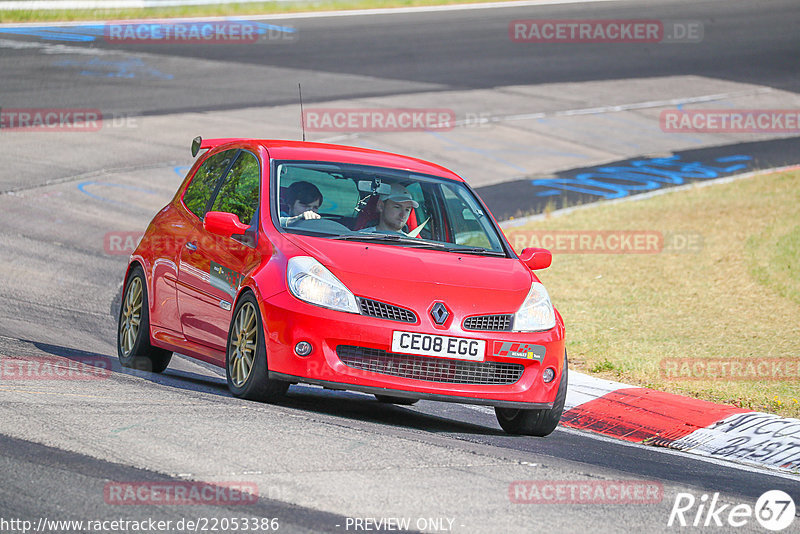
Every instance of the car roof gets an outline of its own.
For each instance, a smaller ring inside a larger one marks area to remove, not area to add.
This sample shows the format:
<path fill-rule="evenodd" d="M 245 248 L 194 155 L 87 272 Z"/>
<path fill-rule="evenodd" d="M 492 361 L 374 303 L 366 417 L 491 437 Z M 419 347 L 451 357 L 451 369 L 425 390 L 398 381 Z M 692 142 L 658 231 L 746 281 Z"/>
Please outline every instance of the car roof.
<path fill-rule="evenodd" d="M 349 146 L 312 142 L 265 139 L 227 138 L 229 139 L 203 139 L 203 148 L 215 148 L 219 146 L 230 144 L 237 145 L 246 144 L 263 146 L 268 152 L 271 159 L 285 160 L 327 161 L 331 162 L 348 163 L 403 169 L 409 171 L 440 176 L 460 181 L 465 181 L 456 174 L 448 169 L 439 165 L 419 159 L 377 150 Z"/>

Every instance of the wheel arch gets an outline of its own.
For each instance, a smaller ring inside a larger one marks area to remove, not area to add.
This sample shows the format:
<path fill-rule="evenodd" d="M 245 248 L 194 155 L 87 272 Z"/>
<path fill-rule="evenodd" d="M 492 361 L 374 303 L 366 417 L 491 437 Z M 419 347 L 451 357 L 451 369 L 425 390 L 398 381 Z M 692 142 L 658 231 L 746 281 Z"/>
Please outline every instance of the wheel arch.
<path fill-rule="evenodd" d="M 148 277 L 147 271 L 143 258 L 137 257 L 133 257 L 127 267 L 122 286 L 120 308 L 121 313 L 126 290 L 130 275 L 133 269 L 137 267 L 141 269 L 144 277 L 144 288 L 146 292 L 148 312 L 148 316 L 151 318 L 156 299 L 152 298 L 153 293 L 152 280 L 152 276 Z M 153 337 L 152 324 L 150 324 L 148 334 L 151 344 L 156 340 Z"/>
<path fill-rule="evenodd" d="M 129 279 L 132 270 L 138 266 L 143 272 L 145 277 L 145 285 L 148 291 L 148 296 L 150 293 L 150 289 L 147 274 L 142 261 L 138 258 L 135 258 L 130 261 L 128 265 L 123 279 L 122 290 L 121 295 L 124 297 L 127 286 Z"/>
<path fill-rule="evenodd" d="M 241 286 L 232 303 L 230 320 L 228 328 L 228 335 L 229 337 L 235 320 L 235 313 L 240 302 L 246 295 L 250 294 L 255 298 L 260 316 L 263 329 L 264 323 L 263 311 L 261 308 L 261 302 L 258 297 L 257 290 L 247 283 L 246 283 Z M 266 330 L 264 333 L 266 343 Z"/>
<path fill-rule="evenodd" d="M 257 302 L 259 300 L 257 295 L 257 291 L 252 287 L 248 284 L 243 284 L 240 288 L 232 304 L 232 310 L 235 310 L 242 298 L 247 294 L 251 294 L 255 297 Z"/>

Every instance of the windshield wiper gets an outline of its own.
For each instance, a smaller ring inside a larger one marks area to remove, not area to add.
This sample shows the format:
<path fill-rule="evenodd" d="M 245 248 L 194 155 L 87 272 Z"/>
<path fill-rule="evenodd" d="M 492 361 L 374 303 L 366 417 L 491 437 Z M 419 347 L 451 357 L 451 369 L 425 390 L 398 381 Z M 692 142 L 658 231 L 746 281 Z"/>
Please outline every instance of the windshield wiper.
<path fill-rule="evenodd" d="M 506 257 L 505 252 L 491 250 L 480 247 L 468 247 L 448 246 L 447 244 L 428 241 L 397 234 L 367 233 L 355 233 L 353 234 L 341 235 L 331 238 L 338 240 L 365 241 L 371 241 L 397 243 L 416 247 L 457 253 Z"/>
<path fill-rule="evenodd" d="M 406 237 L 398 234 L 361 233 L 354 233 L 352 234 L 348 234 L 332 237 L 332 239 L 341 240 L 363 240 L 367 241 L 374 240 L 399 241 Z"/>
<path fill-rule="evenodd" d="M 487 255 L 491 256 L 506 257 L 505 253 L 501 251 L 496 251 L 487 249 L 480 247 L 447 247 L 444 249 L 449 252 L 469 254 Z"/>
<path fill-rule="evenodd" d="M 356 233 L 354 234 L 341 235 L 331 238 L 338 240 L 363 241 L 371 241 L 397 243 L 412 246 L 416 248 L 423 248 L 441 250 L 447 250 L 450 248 L 444 245 L 402 235 L 396 234 L 366 233 Z"/>

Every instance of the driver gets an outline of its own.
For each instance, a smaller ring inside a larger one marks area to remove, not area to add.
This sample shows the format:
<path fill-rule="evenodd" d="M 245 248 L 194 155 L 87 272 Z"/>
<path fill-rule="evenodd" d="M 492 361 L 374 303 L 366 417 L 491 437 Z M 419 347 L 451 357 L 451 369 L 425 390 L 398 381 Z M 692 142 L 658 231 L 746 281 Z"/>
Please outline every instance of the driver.
<path fill-rule="evenodd" d="M 285 226 L 301 220 L 320 219 L 321 217 L 318 212 L 323 200 L 322 194 L 316 186 L 306 181 L 293 182 L 287 189 L 286 198 L 286 203 L 289 207 L 288 212 L 281 211 L 280 222 L 282 226 Z"/>
<path fill-rule="evenodd" d="M 361 230 L 364 232 L 393 233 L 405 234 L 402 230 L 406 223 L 413 209 L 420 206 L 412 197 L 408 190 L 400 184 L 392 184 L 390 193 L 381 196 L 376 208 L 379 215 L 379 220 L 376 226 L 368 227 Z"/>

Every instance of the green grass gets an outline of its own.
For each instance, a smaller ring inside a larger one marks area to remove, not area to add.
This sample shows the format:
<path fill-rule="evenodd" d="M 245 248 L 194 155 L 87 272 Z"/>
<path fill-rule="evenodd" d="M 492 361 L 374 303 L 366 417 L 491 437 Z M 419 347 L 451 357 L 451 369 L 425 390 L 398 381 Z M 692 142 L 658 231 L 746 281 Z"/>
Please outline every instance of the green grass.
<path fill-rule="evenodd" d="M 800 418 L 800 379 L 786 375 L 784 380 L 731 380 L 708 377 L 701 380 L 669 379 L 662 374 L 661 360 L 687 358 L 701 362 L 711 359 L 728 359 L 744 362 L 760 362 L 766 359 L 800 362 L 800 171 L 759 176 L 730 183 L 673 192 L 651 198 L 613 205 L 601 204 L 506 231 L 514 245 L 514 233 L 532 230 L 654 230 L 666 235 L 700 235 L 703 243 L 695 252 L 643 254 L 554 254 L 553 266 L 539 274 L 566 323 L 568 348 L 572 368 L 607 378 L 753 409 Z"/>
<path fill-rule="evenodd" d="M 800 247 L 800 222 L 796 219 L 779 221 L 757 235 L 750 236 L 747 241 L 747 249 L 751 262 L 750 273 L 764 287 L 776 292 L 800 305 Z"/>
<path fill-rule="evenodd" d="M 496 0 L 323 0 L 315 2 L 267 2 L 232 4 L 217 4 L 197 6 L 179 6 L 158 8 L 130 9 L 31 10 L 0 11 L 0 23 L 21 22 L 88 21 L 101 20 L 116 20 L 142 18 L 157 18 L 252 15 L 259 14 L 292 13 L 337 10 L 346 10 L 457 4 L 466 3 L 488 3 Z"/>

